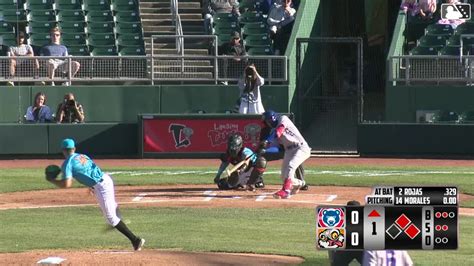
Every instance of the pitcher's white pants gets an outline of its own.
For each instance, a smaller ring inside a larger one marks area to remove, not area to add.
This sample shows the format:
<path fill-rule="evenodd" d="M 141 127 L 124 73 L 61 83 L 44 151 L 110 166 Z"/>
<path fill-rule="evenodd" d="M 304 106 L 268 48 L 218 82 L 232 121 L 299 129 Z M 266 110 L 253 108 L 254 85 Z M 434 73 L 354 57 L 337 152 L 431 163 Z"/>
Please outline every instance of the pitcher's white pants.
<path fill-rule="evenodd" d="M 95 196 L 99 204 L 103 214 L 108 224 L 112 225 L 114 227 L 119 223 L 121 219 L 117 215 L 117 210 L 118 204 L 116 203 L 115 196 L 113 180 L 109 175 L 104 173 L 102 177 L 103 181 L 93 186 Z"/>

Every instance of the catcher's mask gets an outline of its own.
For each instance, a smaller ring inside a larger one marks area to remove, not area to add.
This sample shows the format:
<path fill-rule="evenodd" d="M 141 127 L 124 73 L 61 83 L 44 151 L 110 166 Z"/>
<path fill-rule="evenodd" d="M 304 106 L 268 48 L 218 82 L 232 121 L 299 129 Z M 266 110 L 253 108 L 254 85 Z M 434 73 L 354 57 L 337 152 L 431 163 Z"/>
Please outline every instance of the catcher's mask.
<path fill-rule="evenodd" d="M 228 152 L 232 157 L 236 157 L 242 148 L 243 146 L 243 140 L 241 136 L 237 134 L 234 134 L 230 136 L 228 140 L 228 144 L 227 146 Z"/>

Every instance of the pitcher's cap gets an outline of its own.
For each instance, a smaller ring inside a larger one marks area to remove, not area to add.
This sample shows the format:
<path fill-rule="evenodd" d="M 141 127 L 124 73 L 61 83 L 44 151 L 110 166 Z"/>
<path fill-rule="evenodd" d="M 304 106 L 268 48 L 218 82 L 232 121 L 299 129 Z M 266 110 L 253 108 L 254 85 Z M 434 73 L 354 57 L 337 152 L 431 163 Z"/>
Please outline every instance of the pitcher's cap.
<path fill-rule="evenodd" d="M 62 148 L 65 149 L 70 149 L 75 148 L 75 143 L 73 139 L 67 138 L 62 141 Z"/>

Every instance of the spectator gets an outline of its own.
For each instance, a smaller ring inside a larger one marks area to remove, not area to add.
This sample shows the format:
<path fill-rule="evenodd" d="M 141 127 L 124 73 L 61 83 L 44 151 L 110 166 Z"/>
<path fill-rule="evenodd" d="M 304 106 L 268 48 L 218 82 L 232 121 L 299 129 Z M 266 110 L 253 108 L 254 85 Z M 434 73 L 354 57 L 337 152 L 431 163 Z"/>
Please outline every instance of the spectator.
<path fill-rule="evenodd" d="M 58 105 L 56 113 L 56 119 L 58 123 L 79 123 L 84 122 L 85 117 L 82 105 L 76 101 L 74 95 L 71 93 L 69 93 L 64 96 L 63 102 Z"/>
<path fill-rule="evenodd" d="M 285 0 L 282 5 L 278 6 L 274 5 L 270 10 L 268 16 L 267 22 L 270 27 L 270 34 L 274 42 L 275 54 L 282 54 L 285 52 L 287 43 L 291 33 L 292 28 L 295 18 L 296 10 L 290 6 L 292 0 Z"/>
<path fill-rule="evenodd" d="M 230 77 L 238 77 L 241 70 L 246 63 L 247 60 L 239 57 L 247 55 L 245 48 L 241 43 L 240 34 L 236 31 L 231 34 L 231 38 L 229 42 L 222 44 L 219 54 L 224 55 L 231 56 L 235 57 L 230 60 L 224 58 L 223 65 L 223 75 L 226 79 L 230 73 Z M 222 82 L 227 86 L 227 81 Z M 230 67 L 230 72 L 229 70 Z"/>
<path fill-rule="evenodd" d="M 240 90 L 240 104 L 239 113 L 244 114 L 261 114 L 265 111 L 262 102 L 261 97 L 260 88 L 264 83 L 264 78 L 260 76 L 256 69 L 255 65 L 251 64 L 245 68 L 244 73 L 244 77 L 240 80 L 238 85 Z"/>
<path fill-rule="evenodd" d="M 237 21 L 240 16 L 239 7 L 239 2 L 236 0 L 204 0 L 203 3 L 204 25 L 206 34 L 212 34 L 213 16 L 218 13 L 232 13 L 235 17 Z"/>
<path fill-rule="evenodd" d="M 413 264 L 412 260 L 407 252 L 402 250 L 375 250 L 373 251 L 369 250 L 364 251 L 362 266 L 412 266 Z"/>
<path fill-rule="evenodd" d="M 420 0 L 419 3 L 419 15 L 422 19 L 429 20 L 433 19 L 434 15 L 435 11 L 436 13 L 437 5 L 436 0 Z"/>
<path fill-rule="evenodd" d="M 403 0 L 402 5 L 401 3 L 400 10 L 401 10 L 406 14 L 410 16 L 416 16 L 419 12 L 419 7 L 417 1 L 418 0 Z"/>
<path fill-rule="evenodd" d="M 26 113 L 25 117 L 27 122 L 34 123 L 42 123 L 51 122 L 52 120 L 52 114 L 50 109 L 46 104 L 45 106 L 46 101 L 46 97 L 44 93 L 42 92 L 38 92 L 35 96 L 33 105 L 28 107 Z"/>
<path fill-rule="evenodd" d="M 61 35 L 59 28 L 55 27 L 50 30 L 51 43 L 41 48 L 40 55 L 43 56 L 68 56 L 68 51 L 65 46 L 60 44 L 61 43 L 60 39 Z M 55 71 L 58 67 L 60 71 L 64 72 L 68 72 L 69 70 L 68 60 L 60 59 L 50 59 L 47 61 L 48 69 L 48 76 L 51 81 L 51 85 L 53 86 L 55 85 L 53 80 Z M 75 61 L 71 61 L 71 65 L 72 77 L 77 73 L 80 67 L 79 62 Z M 70 84 L 66 81 L 63 85 L 69 86 Z"/>
<path fill-rule="evenodd" d="M 13 46 L 9 48 L 8 56 L 13 57 L 10 61 L 10 78 L 8 79 L 13 79 L 15 75 L 17 68 L 21 68 L 26 70 L 28 74 L 29 73 L 27 69 L 33 68 L 33 61 L 36 70 L 34 75 L 36 76 L 38 72 L 37 72 L 39 68 L 39 64 L 37 60 L 29 59 L 31 60 L 16 58 L 19 57 L 34 57 L 34 51 L 30 45 L 24 43 L 25 39 L 25 35 L 24 32 L 20 31 L 17 36 L 17 46 Z M 9 80 L 8 85 L 14 86 L 13 81 Z"/>
<path fill-rule="evenodd" d="M 329 250 L 328 252 L 330 263 L 331 266 L 346 266 L 350 264 L 354 259 L 360 264 L 362 264 L 363 260 L 363 251 L 356 251 L 336 250 Z M 347 203 L 348 206 L 361 206 L 360 202 L 353 200 L 348 202 Z"/>

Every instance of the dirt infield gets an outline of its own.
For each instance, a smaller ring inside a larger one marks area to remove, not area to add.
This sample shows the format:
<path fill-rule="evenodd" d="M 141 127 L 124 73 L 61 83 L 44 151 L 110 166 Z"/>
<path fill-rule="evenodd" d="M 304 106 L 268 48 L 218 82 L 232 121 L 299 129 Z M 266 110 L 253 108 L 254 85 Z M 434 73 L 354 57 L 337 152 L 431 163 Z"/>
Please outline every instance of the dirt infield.
<path fill-rule="evenodd" d="M 106 250 L 104 251 L 80 251 L 76 252 L 70 251 L 38 251 L 10 254 L 0 254 L 0 259 L 3 265 L 35 265 L 38 261 L 51 257 L 58 257 L 66 259 L 61 265 L 184 265 L 257 265 L 294 265 L 303 262 L 302 258 L 296 257 L 272 255 L 248 254 L 212 253 L 185 252 L 181 251 L 165 250 L 144 250 L 140 252 L 136 252 L 116 250 Z"/>
<path fill-rule="evenodd" d="M 287 200 L 276 200 L 270 195 L 281 187 L 274 184 L 256 192 L 241 191 L 217 191 L 215 185 L 189 185 L 157 186 L 152 186 L 116 186 L 116 199 L 121 206 L 134 207 L 149 207 L 153 206 L 166 207 L 221 208 L 229 207 L 236 208 L 314 208 L 318 205 L 344 205 L 347 201 L 355 199 L 361 202 L 365 202 L 365 195 L 370 194 L 372 188 L 356 187 L 313 186 L 307 191 L 303 191 Z M 78 264 L 125 265 L 129 264 L 154 265 L 261 265 L 269 264 L 277 265 L 302 263 L 303 259 L 294 257 L 247 254 L 205 253 L 196 253 L 172 250 L 157 250 L 147 249 L 145 244 L 145 250 L 139 253 L 127 251 L 108 250 L 98 251 L 38 251 L 10 254 L 0 254 L 0 262 L 7 264 L 34 264 L 39 260 L 51 256 L 59 256 L 67 259 L 62 265 Z M 0 210 L 13 209 L 48 208 L 86 206 L 97 206 L 96 200 L 85 187 L 65 190 L 58 189 L 38 191 L 7 193 L 1 194 L 0 201 Z M 304 164 L 309 167 L 323 165 L 372 165 L 395 166 L 435 166 L 474 167 L 474 161 L 461 160 L 375 159 L 347 158 L 312 158 Z M 96 160 L 103 168 L 122 167 L 158 167 L 162 166 L 179 167 L 205 166 L 216 165 L 216 160 L 153 160 Z M 0 160 L 0 168 L 39 168 L 49 164 L 60 164 L 62 160 Z M 474 216 L 474 208 L 460 208 L 460 215 Z M 459 201 L 474 200 L 474 196 L 461 194 Z M 281 162 L 271 162 L 272 166 L 277 166 Z"/>

